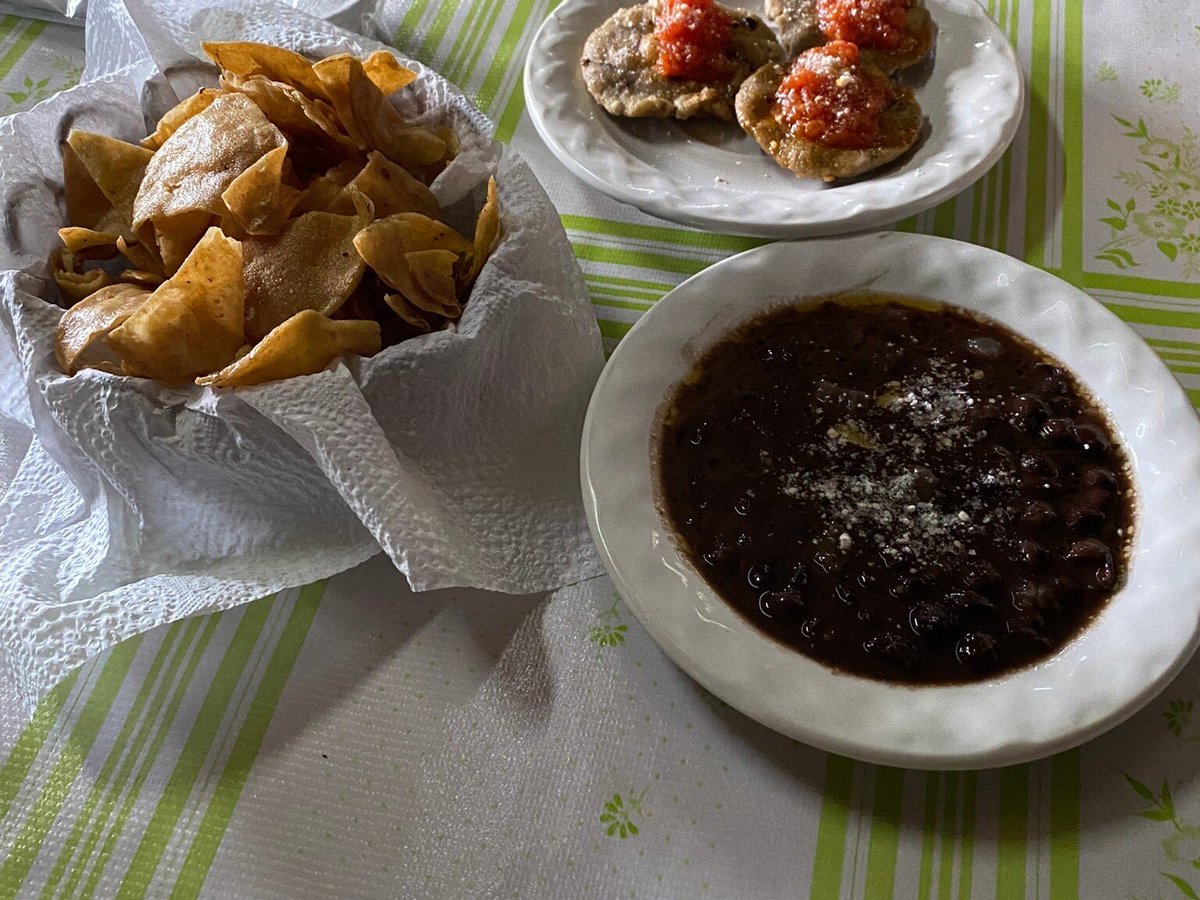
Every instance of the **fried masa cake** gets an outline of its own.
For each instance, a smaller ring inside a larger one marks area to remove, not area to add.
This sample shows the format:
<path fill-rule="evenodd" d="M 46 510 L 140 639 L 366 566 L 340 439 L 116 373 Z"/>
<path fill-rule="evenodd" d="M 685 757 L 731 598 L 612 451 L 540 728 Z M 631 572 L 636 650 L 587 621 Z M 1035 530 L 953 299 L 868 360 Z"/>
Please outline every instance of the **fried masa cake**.
<path fill-rule="evenodd" d="M 922 0 L 765 0 L 765 16 L 778 30 L 783 47 L 790 57 L 831 40 L 844 40 L 858 45 L 864 61 L 889 74 L 918 63 L 929 53 L 933 38 L 932 19 Z"/>
<path fill-rule="evenodd" d="M 776 64 L 765 65 L 746 80 L 736 96 L 737 121 L 777 163 L 801 177 L 820 178 L 827 181 L 861 175 L 903 155 L 916 142 L 922 126 L 922 113 L 912 91 L 891 81 L 882 71 L 861 61 L 855 44 L 833 42 L 801 53 L 789 68 Z"/>
<path fill-rule="evenodd" d="M 619 10 L 587 38 L 581 60 L 582 73 L 589 92 L 606 111 L 617 116 L 685 119 L 706 116 L 734 120 L 734 98 L 743 80 L 765 64 L 784 61 L 784 53 L 770 28 L 750 12 L 695 0 L 653 0 L 645 4 Z M 668 57 L 661 30 L 655 25 L 673 15 L 684 45 L 684 66 L 668 64 L 672 59 L 678 64 L 680 56 Z M 699 47 L 693 26 L 699 16 L 716 25 L 717 37 L 701 37 Z M 707 78 L 663 73 L 694 71 Z M 709 59 L 696 59 L 702 53 Z"/>

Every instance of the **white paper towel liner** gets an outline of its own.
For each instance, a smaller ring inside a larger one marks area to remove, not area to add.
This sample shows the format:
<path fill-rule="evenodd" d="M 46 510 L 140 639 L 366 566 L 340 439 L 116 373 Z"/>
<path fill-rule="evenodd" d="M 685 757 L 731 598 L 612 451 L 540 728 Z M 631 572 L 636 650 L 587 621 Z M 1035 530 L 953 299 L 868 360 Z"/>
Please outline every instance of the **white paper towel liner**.
<path fill-rule="evenodd" d="M 397 102 L 416 121 L 451 124 L 461 138 L 462 152 L 431 186 L 452 222 L 469 234 L 490 173 L 498 180 L 504 238 L 479 278 L 457 328 L 406 341 L 368 359 L 353 358 L 314 375 L 226 393 L 196 387 L 180 389 L 88 370 L 67 379 L 54 361 L 52 334 L 61 312 L 44 264 L 64 223 L 58 144 L 73 126 L 135 141 L 177 100 L 216 78 L 201 56 L 200 40 L 257 40 L 320 56 L 336 52 L 368 53 L 381 46 L 274 2 L 98 0 L 88 16 L 86 82 L 0 124 L 0 209 L 0 425 L 0 673 L 28 706 L 88 655 L 166 621 L 234 605 L 349 568 L 383 548 L 417 590 L 460 585 L 523 594 L 576 582 L 599 572 L 582 511 L 577 475 L 578 438 L 590 389 L 603 363 L 600 339 L 580 273 L 555 211 L 524 162 L 491 140 L 491 125 L 452 85 L 407 59 L 421 75 Z"/>

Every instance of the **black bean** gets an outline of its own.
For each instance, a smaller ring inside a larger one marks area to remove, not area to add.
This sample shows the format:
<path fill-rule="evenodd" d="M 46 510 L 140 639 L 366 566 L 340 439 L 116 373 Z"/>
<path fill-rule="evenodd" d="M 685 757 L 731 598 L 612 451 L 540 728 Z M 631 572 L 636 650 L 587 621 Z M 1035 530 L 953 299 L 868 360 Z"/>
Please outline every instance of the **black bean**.
<path fill-rule="evenodd" d="M 1020 611 L 1051 612 L 1056 611 L 1059 607 L 1057 591 L 1053 585 L 1045 581 L 1025 578 L 1016 578 L 1010 588 L 1013 607 Z"/>
<path fill-rule="evenodd" d="M 961 582 L 964 587 L 972 591 L 986 591 L 997 586 L 1001 581 L 1001 576 L 996 567 L 984 560 L 975 559 L 967 561 L 962 569 Z"/>
<path fill-rule="evenodd" d="M 1086 561 L 1090 562 L 1104 560 L 1111 561 L 1113 556 L 1112 549 L 1104 542 L 1094 538 L 1085 538 L 1073 542 L 1064 553 L 1064 558 L 1073 561 Z"/>
<path fill-rule="evenodd" d="M 884 634 L 873 636 L 864 642 L 864 650 L 869 654 L 881 657 L 905 668 L 911 667 L 918 660 L 918 650 L 916 644 L 909 638 L 889 632 Z"/>
<path fill-rule="evenodd" d="M 755 590 L 762 590 L 766 588 L 769 582 L 771 573 L 771 565 L 766 562 L 760 562 L 749 567 L 746 576 L 747 583 Z"/>
<path fill-rule="evenodd" d="M 1022 394 L 1011 399 L 1007 404 L 1008 420 L 1011 425 L 1021 431 L 1028 432 L 1035 430 L 1050 416 L 1051 412 L 1043 398 L 1034 394 Z"/>
<path fill-rule="evenodd" d="M 909 617 L 910 628 L 918 635 L 932 637 L 943 636 L 958 626 L 959 616 L 957 611 L 938 601 L 923 601 L 910 608 Z"/>
<path fill-rule="evenodd" d="M 736 545 L 723 539 L 717 539 L 710 547 L 702 552 L 702 559 L 710 566 L 720 569 L 729 569 L 734 567 L 737 563 L 739 555 Z"/>
<path fill-rule="evenodd" d="M 807 568 L 801 563 L 797 563 L 792 566 L 785 583 L 787 591 L 800 591 L 807 585 L 808 579 Z"/>
<path fill-rule="evenodd" d="M 1117 484 L 1117 479 L 1115 474 L 1112 470 L 1102 466 L 1091 465 L 1084 468 L 1080 476 L 1080 483 L 1085 487 L 1106 489 L 1110 491 L 1115 491 Z"/>
<path fill-rule="evenodd" d="M 943 601 L 949 608 L 967 612 L 986 612 L 995 609 L 994 604 L 982 594 L 972 590 L 948 592 Z"/>
<path fill-rule="evenodd" d="M 801 632 L 806 638 L 813 639 L 821 636 L 825 629 L 823 621 L 818 617 L 813 616 L 804 621 L 801 626 Z"/>
<path fill-rule="evenodd" d="M 1043 569 L 1049 565 L 1052 558 L 1048 549 L 1038 542 L 1026 539 L 1019 542 L 1014 549 L 1014 559 L 1034 569 Z"/>
<path fill-rule="evenodd" d="M 1082 533 L 1089 533 L 1099 530 L 1107 520 L 1107 514 L 1104 509 L 1091 503 L 1087 497 L 1077 495 L 1066 500 L 1062 507 L 1062 516 L 1065 523 L 1072 529 Z"/>
<path fill-rule="evenodd" d="M 990 668 L 1000 661 L 999 643 L 995 637 L 985 632 L 975 631 L 963 635 L 955 646 L 956 657 L 961 664 L 974 668 Z"/>
<path fill-rule="evenodd" d="M 1018 458 L 1018 466 L 1022 472 L 1036 475 L 1053 477 L 1059 475 L 1059 467 L 1051 458 L 1044 454 L 1033 451 L 1024 451 Z"/>
<path fill-rule="evenodd" d="M 1111 446 L 1110 440 L 1100 427 L 1092 423 L 1085 422 L 1077 425 L 1076 430 L 1083 452 L 1087 455 L 1093 457 L 1101 457 L 1109 453 Z"/>
<path fill-rule="evenodd" d="M 1048 502 L 1040 500 L 1031 500 L 1026 503 L 1020 515 L 1021 522 L 1028 525 L 1039 527 L 1043 527 L 1053 524 L 1058 518 L 1056 511 Z"/>
<path fill-rule="evenodd" d="M 792 591 L 781 591 L 779 592 L 764 592 L 759 599 L 759 608 L 763 615 L 769 618 L 785 618 L 795 616 L 805 609 L 805 599 L 800 593 Z"/>
<path fill-rule="evenodd" d="M 1075 423 L 1070 418 L 1056 417 L 1045 421 L 1039 431 L 1041 437 L 1051 443 L 1064 446 L 1078 446 L 1080 442 Z"/>

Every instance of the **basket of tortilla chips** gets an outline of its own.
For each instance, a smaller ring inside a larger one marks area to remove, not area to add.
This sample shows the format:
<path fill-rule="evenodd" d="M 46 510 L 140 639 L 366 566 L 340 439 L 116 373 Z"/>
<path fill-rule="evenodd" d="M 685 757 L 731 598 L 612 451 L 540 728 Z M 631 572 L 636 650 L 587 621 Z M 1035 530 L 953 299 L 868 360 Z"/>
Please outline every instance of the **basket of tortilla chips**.
<path fill-rule="evenodd" d="M 0 668 L 29 700 L 89 653 L 167 620 L 227 606 L 333 574 L 384 550 L 416 589 L 461 585 L 516 593 L 552 588 L 598 572 L 581 510 L 575 462 L 585 402 L 604 358 L 585 288 L 555 211 L 526 165 L 491 139 L 489 123 L 458 91 L 433 72 L 379 45 L 269 0 L 96 0 L 88 19 L 88 66 L 83 84 L 1 123 L 0 386 Z"/>

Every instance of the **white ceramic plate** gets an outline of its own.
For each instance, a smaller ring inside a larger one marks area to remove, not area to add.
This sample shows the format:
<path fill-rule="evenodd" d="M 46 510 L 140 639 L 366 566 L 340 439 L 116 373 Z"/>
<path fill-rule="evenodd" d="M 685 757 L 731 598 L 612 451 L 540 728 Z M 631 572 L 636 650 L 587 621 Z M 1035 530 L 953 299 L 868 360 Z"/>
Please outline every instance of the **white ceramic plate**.
<path fill-rule="evenodd" d="M 1120 722 L 1150 700 L 1184 666 L 1200 639 L 1200 569 L 1194 562 L 1200 543 L 1200 423 L 1178 384 L 1149 348 L 1123 323 L 1084 293 L 1011 257 L 966 243 L 905 233 L 879 234 L 764 246 L 723 261 L 688 280 L 657 303 L 619 344 L 595 388 L 584 429 L 580 466 L 589 523 L 609 573 L 629 607 L 669 656 L 707 689 L 751 717 L 798 740 L 863 760 L 908 767 L 963 768 L 1011 764 L 1069 748 Z M 850 289 L 868 289 L 936 299 L 986 314 L 1033 341 L 1068 366 L 1106 407 L 1131 459 L 1137 499 L 1135 536 L 1126 584 L 1090 626 L 1053 657 L 1033 666 L 992 680 L 953 686 L 907 687 L 838 673 L 760 633 L 719 597 L 676 549 L 655 506 L 650 451 L 657 409 L 699 353 L 732 328 L 781 297 L 811 296 Z"/>
<path fill-rule="evenodd" d="M 916 151 L 876 173 L 855 181 L 829 186 L 815 180 L 799 179 L 770 160 L 735 123 L 624 119 L 608 115 L 589 96 L 578 64 L 586 37 L 624 3 L 612 0 L 565 0 L 546 20 L 532 43 L 525 70 L 525 92 L 534 125 L 556 157 L 585 183 L 645 212 L 691 226 L 724 232 L 780 238 L 825 235 L 877 227 L 931 207 L 967 187 L 996 162 L 1013 138 L 1024 106 L 1021 73 L 1009 43 L 976 0 L 927 0 L 938 29 L 932 72 L 916 92 L 931 129 Z M 761 13 L 762 0 L 739 3 L 729 3 Z"/>

